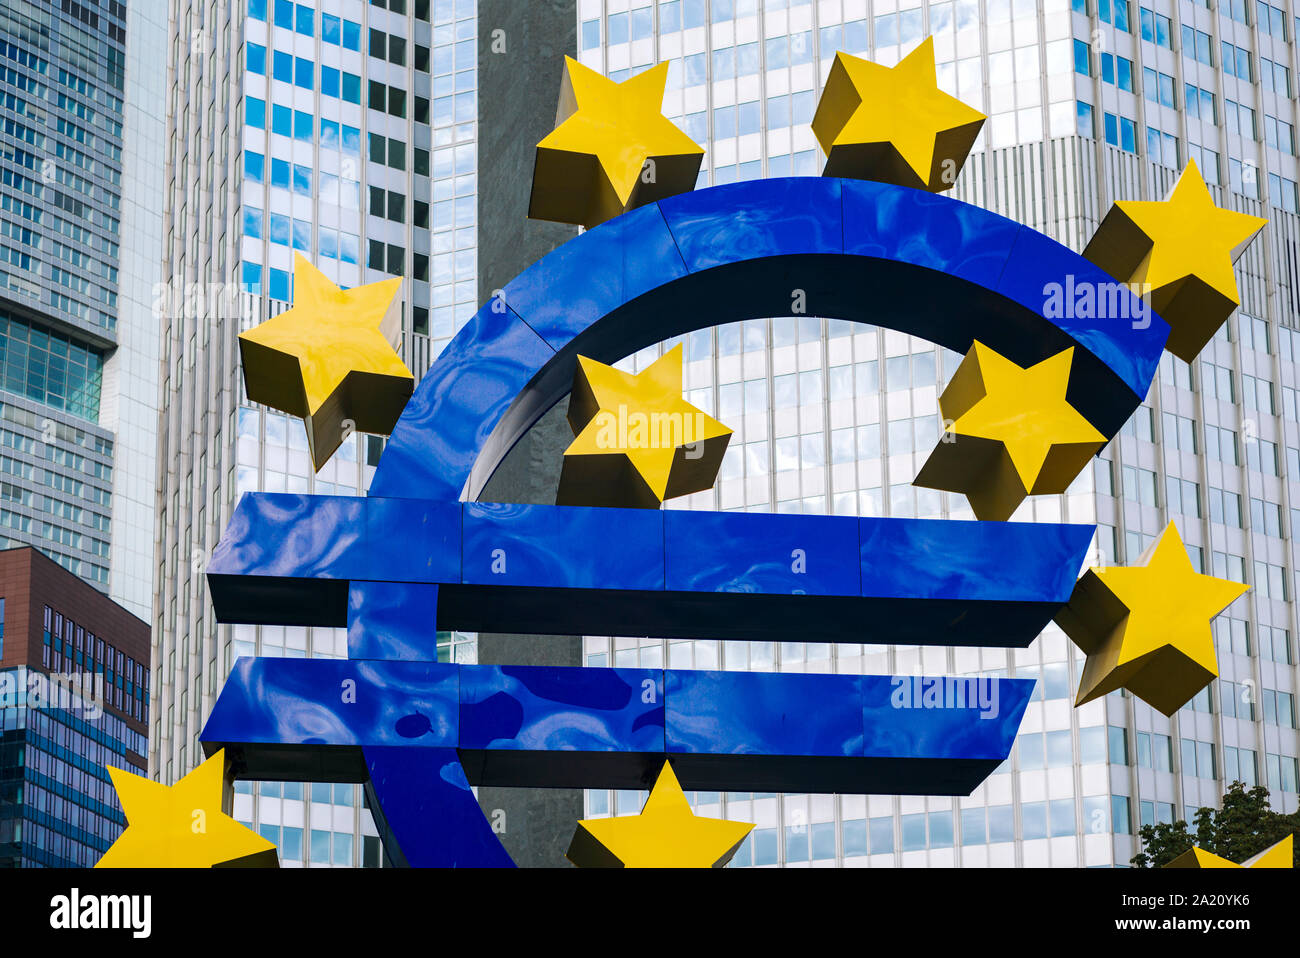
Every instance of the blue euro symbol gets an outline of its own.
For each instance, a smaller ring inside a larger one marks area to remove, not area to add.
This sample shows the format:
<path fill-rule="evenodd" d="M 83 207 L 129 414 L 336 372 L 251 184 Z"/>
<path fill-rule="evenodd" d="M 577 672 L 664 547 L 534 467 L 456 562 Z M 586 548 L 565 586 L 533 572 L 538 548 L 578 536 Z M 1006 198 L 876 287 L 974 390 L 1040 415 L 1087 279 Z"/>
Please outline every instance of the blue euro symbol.
<path fill-rule="evenodd" d="M 1158 317 L 1143 328 L 1106 319 L 1047 318 L 1045 292 L 1055 284 L 1113 281 L 1081 256 L 1028 227 L 953 199 L 889 185 L 829 178 L 787 178 L 713 187 L 638 208 L 570 241 L 521 274 L 461 330 L 425 375 L 396 427 L 365 499 L 252 493 L 242 497 L 207 570 L 218 621 L 348 627 L 348 660 L 239 659 L 202 733 L 205 750 L 225 747 L 243 778 L 363 782 L 389 856 L 409 865 L 512 865 L 469 790 L 472 784 L 644 789 L 667 757 L 685 790 L 968 794 L 1007 757 L 1034 685 L 1033 680 L 458 665 L 437 662 L 436 629 L 762 640 L 1026 647 L 1069 597 L 1094 526 L 503 505 L 476 501 L 509 450 L 570 389 L 578 353 L 610 364 L 646 346 L 712 325 L 788 314 L 797 290 L 813 314 L 898 329 L 964 353 L 976 338 L 1023 366 L 1075 347 L 1068 401 L 1104 433 L 1112 436 L 1146 395 L 1169 331 Z M 806 557 L 797 573 L 788 559 L 796 548 Z"/>

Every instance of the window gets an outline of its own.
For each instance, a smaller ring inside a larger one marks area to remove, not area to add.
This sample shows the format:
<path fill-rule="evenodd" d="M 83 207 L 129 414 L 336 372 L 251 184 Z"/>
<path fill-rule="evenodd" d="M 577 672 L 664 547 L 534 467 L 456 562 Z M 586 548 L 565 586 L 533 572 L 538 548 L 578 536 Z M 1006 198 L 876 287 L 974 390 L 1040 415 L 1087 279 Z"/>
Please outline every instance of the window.
<path fill-rule="evenodd" d="M 1289 633 L 1285 628 L 1262 626 L 1259 629 L 1259 643 L 1260 653 L 1264 658 L 1284 664 L 1294 664 L 1291 652 L 1291 646 Z"/>
<path fill-rule="evenodd" d="M 1157 475 L 1154 471 L 1125 465 L 1122 470 L 1124 498 L 1148 506 L 1154 507 L 1159 504 L 1156 492 L 1158 485 Z"/>
<path fill-rule="evenodd" d="M 1285 42 L 1288 38 L 1286 13 L 1280 7 L 1257 1 L 1257 20 L 1260 31 Z"/>
<path fill-rule="evenodd" d="M 1095 137 L 1095 125 L 1093 115 L 1093 107 L 1089 104 L 1080 101 L 1076 103 L 1077 109 L 1077 131 L 1079 136 Z"/>
<path fill-rule="evenodd" d="M 359 105 L 361 101 L 361 81 L 359 76 L 345 71 L 342 74 L 342 99 L 348 102 Z"/>
<path fill-rule="evenodd" d="M 1268 783 L 1271 790 L 1293 792 L 1297 791 L 1297 758 L 1269 753 L 1265 753 L 1268 765 Z"/>
<path fill-rule="evenodd" d="M 1218 778 L 1213 743 L 1184 738 L 1181 742 L 1182 774 L 1208 779 Z"/>
<path fill-rule="evenodd" d="M 404 119 L 406 116 L 406 91 L 395 87 L 388 87 L 388 112 L 391 116 Z"/>
<path fill-rule="evenodd" d="M 1166 477 L 1166 500 L 1168 510 L 1172 513 L 1176 513 L 1195 518 L 1201 518 L 1201 513 L 1199 491 L 1199 484 L 1193 481 L 1182 479 L 1171 475 Z"/>
<path fill-rule="evenodd" d="M 1146 8 L 1139 8 L 1140 32 L 1142 39 L 1168 49 L 1172 49 L 1171 39 L 1173 26 L 1171 18 L 1154 12 Z"/>
<path fill-rule="evenodd" d="M 1267 145 L 1289 155 L 1295 155 L 1295 141 L 1293 125 L 1270 115 L 1265 116 L 1265 139 Z"/>
<path fill-rule="evenodd" d="M 1269 689 L 1263 689 L 1261 696 L 1262 713 L 1264 721 L 1278 726 L 1282 728 L 1292 729 L 1296 727 L 1295 719 L 1294 698 L 1291 693 Z"/>
<path fill-rule="evenodd" d="M 263 232 L 264 215 L 262 210 L 247 205 L 244 209 L 243 229 L 244 235 L 253 238 L 262 238 Z"/>
<path fill-rule="evenodd" d="M 262 154 L 245 150 L 244 155 L 244 175 L 246 180 L 259 184 L 264 182 L 264 173 L 265 159 Z"/>
<path fill-rule="evenodd" d="M 287 83 L 293 83 L 293 58 L 291 54 L 280 51 L 274 51 L 273 58 L 273 79 Z"/>
<path fill-rule="evenodd" d="M 1229 131 L 1250 139 L 1256 139 L 1256 131 L 1255 112 L 1252 108 L 1225 98 L 1225 115 L 1226 125 Z"/>
<path fill-rule="evenodd" d="M 1237 47 L 1227 41 L 1223 41 L 1222 48 L 1223 69 L 1225 73 L 1245 81 L 1251 81 L 1253 77 L 1250 52 L 1246 49 Z M 1212 65 L 1208 57 L 1201 61 Z M 1184 27 L 1184 33 L 1188 32 L 1188 28 Z M 1199 54 L 1197 59 L 1201 60 Z"/>
<path fill-rule="evenodd" d="M 243 261 L 241 269 L 241 284 L 247 292 L 256 295 L 261 295 L 261 283 L 262 265 Z"/>
<path fill-rule="evenodd" d="M 1235 528 L 1242 528 L 1241 496 L 1236 493 L 1212 487 L 1209 491 L 1209 508 L 1211 521 Z"/>
<path fill-rule="evenodd" d="M 1297 212 L 1297 185 L 1295 181 L 1270 172 L 1268 179 L 1270 200 L 1274 205 L 1280 207 L 1288 212 Z"/>
<path fill-rule="evenodd" d="M 1116 83 L 1120 89 L 1129 92 L 1133 92 L 1133 62 L 1126 58 L 1119 56 L 1115 56 L 1116 70 Z"/>
<path fill-rule="evenodd" d="M 285 302 L 290 302 L 292 298 L 291 292 L 292 286 L 291 277 L 287 271 L 272 268 L 268 270 L 269 284 L 268 294 L 271 298 Z"/>
<path fill-rule="evenodd" d="M 0 308 L 0 380 L 8 390 L 87 419 L 96 420 L 99 412 L 101 365 L 99 354 L 40 324 L 23 321 Z M 50 371 L 62 368 L 62 374 L 57 376 Z"/>
<path fill-rule="evenodd" d="M 1281 601 L 1288 600 L 1285 569 L 1278 565 L 1257 560 L 1254 564 L 1254 579 L 1253 584 L 1257 592 L 1261 597 L 1275 599 Z"/>
<path fill-rule="evenodd" d="M 246 67 L 248 71 L 260 75 L 265 75 L 266 69 L 266 47 L 250 42 L 246 46 Z"/>
<path fill-rule="evenodd" d="M 1153 127 L 1147 127 L 1147 153 L 1150 160 L 1176 169 L 1179 165 L 1179 147 L 1177 135 L 1165 133 Z"/>
<path fill-rule="evenodd" d="M 1213 92 L 1199 88 L 1191 84 L 1184 84 L 1184 106 L 1189 116 L 1197 118 L 1212 124 L 1217 123 L 1217 112 L 1215 108 L 1215 96 Z"/>
<path fill-rule="evenodd" d="M 1253 750 L 1234 747 L 1224 747 L 1224 777 L 1229 783 L 1239 781 L 1249 787 L 1254 787 L 1258 782 L 1258 760 L 1257 753 Z"/>
<path fill-rule="evenodd" d="M 1112 726 L 1108 727 L 1109 757 L 1111 764 L 1124 765 L 1129 764 L 1128 755 L 1128 744 L 1127 729 L 1123 727 Z"/>
<path fill-rule="evenodd" d="M 1264 88 L 1284 98 L 1289 98 L 1291 94 L 1290 87 L 1290 71 L 1286 65 L 1261 57 L 1260 62 L 1260 79 Z"/>
<path fill-rule="evenodd" d="M 1130 799 L 1125 796 L 1111 796 L 1111 815 L 1113 831 L 1117 834 L 1132 834 L 1132 824 Z"/>
<path fill-rule="evenodd" d="M 1136 152 L 1136 125 L 1134 121 L 1126 117 L 1118 117 L 1109 113 L 1104 113 L 1105 138 L 1108 143 L 1130 152 Z"/>
<path fill-rule="evenodd" d="M 265 100 L 250 96 L 245 98 L 245 121 L 247 126 L 257 129 L 266 129 L 265 106 Z"/>

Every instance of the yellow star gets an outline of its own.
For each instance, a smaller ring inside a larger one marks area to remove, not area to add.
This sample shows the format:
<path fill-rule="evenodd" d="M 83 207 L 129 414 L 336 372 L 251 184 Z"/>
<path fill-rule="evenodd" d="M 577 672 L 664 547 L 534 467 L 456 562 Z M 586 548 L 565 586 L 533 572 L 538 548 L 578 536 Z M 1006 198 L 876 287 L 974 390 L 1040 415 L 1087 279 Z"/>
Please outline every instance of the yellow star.
<path fill-rule="evenodd" d="M 276 846 L 221 811 L 224 752 L 220 750 L 171 787 L 110 766 L 109 772 L 129 825 L 94 867 L 162 867 L 277 866 Z"/>
<path fill-rule="evenodd" d="M 828 159 L 823 175 L 872 180 L 936 192 L 951 189 L 986 118 L 983 114 L 937 88 L 933 39 L 928 37 L 892 69 L 842 52 L 836 56 L 811 127 Z"/>
<path fill-rule="evenodd" d="M 1076 701 L 1076 707 L 1122 687 L 1168 716 L 1173 714 L 1218 675 L 1210 621 L 1250 588 L 1246 585 L 1195 572 L 1175 525 L 1171 522 L 1159 539 L 1141 556 L 1136 567 L 1091 568 L 1080 578 L 1067 605 L 1056 616 L 1056 622 L 1087 656 Z"/>
<path fill-rule="evenodd" d="M 1287 835 L 1284 839 L 1254 856 L 1239 864 L 1199 848 L 1193 847 L 1165 865 L 1165 868 L 1294 868 L 1294 835 Z"/>
<path fill-rule="evenodd" d="M 413 390 L 414 378 L 395 349 L 401 329 L 400 277 L 344 291 L 337 287 L 300 254 L 295 254 L 294 307 L 238 336 L 248 399 L 304 419 L 313 465 L 318 471 L 352 432 L 390 434 Z"/>
<path fill-rule="evenodd" d="M 1072 360 L 1073 346 L 1025 370 L 976 340 L 939 399 L 946 432 L 913 482 L 920 486 L 965 494 L 976 516 L 982 520 L 1007 520 L 1028 495 L 1062 494 L 1094 454 L 1103 447 L 1107 439 L 1066 400 Z"/>
<path fill-rule="evenodd" d="M 1217 207 L 1194 162 L 1189 162 L 1168 198 L 1162 201 L 1119 201 L 1114 204 L 1084 251 L 1084 256 L 1123 282 L 1137 284 L 1140 295 L 1150 294 L 1152 308 L 1172 327 L 1166 349 L 1190 364 L 1240 302 L 1232 265 L 1268 221 L 1262 218 Z"/>
<path fill-rule="evenodd" d="M 681 868 L 724 867 L 755 825 L 694 816 L 669 762 L 665 762 L 658 779 L 640 815 L 579 821 L 566 856 L 579 867 L 642 867 Z"/>
<path fill-rule="evenodd" d="M 615 506 L 657 508 L 664 500 L 712 488 L 732 431 L 682 398 L 683 365 L 682 348 L 679 344 L 639 374 L 628 374 L 580 355 L 567 416 L 576 438 L 565 452 L 557 501 L 561 505 Z"/>
<path fill-rule="evenodd" d="M 694 189 L 705 151 L 661 113 L 668 69 L 666 61 L 618 84 L 567 56 L 555 129 L 538 144 L 529 212 L 530 218 L 578 224 L 591 228 L 630 209 Z"/>

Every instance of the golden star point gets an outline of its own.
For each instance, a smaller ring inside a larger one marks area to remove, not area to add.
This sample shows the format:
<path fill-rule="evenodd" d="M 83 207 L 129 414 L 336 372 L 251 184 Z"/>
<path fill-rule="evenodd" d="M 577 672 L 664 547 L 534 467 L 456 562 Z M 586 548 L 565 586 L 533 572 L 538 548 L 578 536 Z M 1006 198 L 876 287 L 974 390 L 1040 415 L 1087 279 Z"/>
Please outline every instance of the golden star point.
<path fill-rule="evenodd" d="M 865 179 L 939 192 L 951 188 L 986 118 L 983 114 L 938 88 L 932 37 L 928 37 L 892 68 L 838 52 L 812 123 L 813 131 L 828 158 L 824 175 Z"/>
<path fill-rule="evenodd" d="M 566 856 L 579 867 L 724 867 L 755 825 L 701 817 L 693 814 L 670 763 L 666 762 L 640 815 L 580 821 Z"/>
<path fill-rule="evenodd" d="M 1239 864 L 1200 848 L 1193 847 L 1165 865 L 1164 868 L 1256 868 L 1265 869 L 1294 867 L 1294 835 L 1287 835 L 1284 839 Z"/>
<path fill-rule="evenodd" d="M 302 255 L 295 254 L 293 307 L 238 336 L 247 398 L 303 419 L 314 466 L 318 471 L 352 432 L 390 434 L 413 390 L 414 378 L 395 348 L 401 329 L 400 277 L 345 290 L 340 289 Z"/>
<path fill-rule="evenodd" d="M 129 825 L 94 867 L 214 867 L 226 865 L 277 865 L 275 845 L 221 811 L 224 761 L 223 751 L 219 751 L 170 787 L 123 770 L 110 767 L 109 772 Z"/>
<path fill-rule="evenodd" d="M 1027 496 L 1063 493 L 1096 452 L 1103 447 L 1107 439 L 1066 400 L 1073 357 L 1073 346 L 1030 367 L 1022 367 L 976 340 L 940 397 L 940 410 L 946 421 L 945 433 L 913 481 L 919 486 L 966 494 L 976 517 L 982 520 L 1006 521 Z"/>
<path fill-rule="evenodd" d="M 1167 198 L 1159 201 L 1116 201 L 1082 254 L 1118 279 L 1149 292 L 1152 308 L 1172 327 L 1166 349 L 1190 363 L 1240 303 L 1233 265 L 1267 223 L 1266 219 L 1217 206 L 1194 161 L 1190 161 Z"/>
<path fill-rule="evenodd" d="M 705 151 L 661 113 L 669 66 L 666 61 L 618 83 L 567 56 L 555 129 L 538 143 L 529 213 L 531 218 L 579 224 L 591 228 L 628 210 L 694 188 Z"/>
<path fill-rule="evenodd" d="M 557 504 L 657 508 L 664 500 L 712 488 L 733 431 L 683 399 L 683 351 L 679 344 L 638 374 L 630 374 L 580 355 L 567 416 L 576 438 L 565 451 Z"/>
<path fill-rule="evenodd" d="M 1250 588 L 1243 584 L 1196 572 L 1173 522 L 1133 566 L 1090 569 L 1079 579 L 1069 602 L 1056 616 L 1057 623 L 1087 656 L 1076 701 L 1078 706 L 1123 687 L 1167 715 L 1172 715 L 1219 674 L 1210 621 Z"/>

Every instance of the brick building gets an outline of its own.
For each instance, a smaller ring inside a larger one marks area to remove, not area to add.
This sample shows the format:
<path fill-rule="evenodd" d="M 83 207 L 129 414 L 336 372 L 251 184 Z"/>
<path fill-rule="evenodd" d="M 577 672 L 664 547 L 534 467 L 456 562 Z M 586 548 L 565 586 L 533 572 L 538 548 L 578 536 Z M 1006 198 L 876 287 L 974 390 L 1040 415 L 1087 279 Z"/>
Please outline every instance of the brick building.
<path fill-rule="evenodd" d="M 148 625 L 32 547 L 0 550 L 0 866 L 92 866 L 122 830 L 125 823 L 105 766 L 146 771 L 150 632 Z"/>

